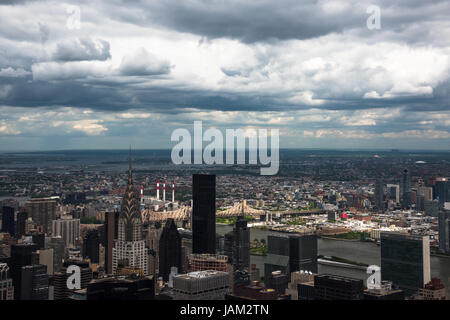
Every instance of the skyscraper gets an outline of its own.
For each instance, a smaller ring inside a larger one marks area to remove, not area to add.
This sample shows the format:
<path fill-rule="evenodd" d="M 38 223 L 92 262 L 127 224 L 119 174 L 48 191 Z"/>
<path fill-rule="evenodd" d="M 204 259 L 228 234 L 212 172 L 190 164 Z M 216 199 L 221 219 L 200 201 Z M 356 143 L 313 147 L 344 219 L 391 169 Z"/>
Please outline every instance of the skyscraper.
<path fill-rule="evenodd" d="M 164 282 L 169 280 L 169 275 L 171 271 L 171 267 L 177 267 L 178 270 L 180 270 L 182 266 L 181 236 L 178 232 L 177 228 L 173 219 L 168 219 L 162 231 L 159 241 L 159 276 L 163 278 Z"/>
<path fill-rule="evenodd" d="M 52 225 L 52 221 L 56 218 L 56 207 L 57 203 L 54 198 L 36 198 L 26 201 L 26 208 L 29 217 L 31 217 L 34 222 L 39 224 L 42 228 L 44 233 L 50 233 Z"/>
<path fill-rule="evenodd" d="M 66 246 L 72 245 L 79 240 L 80 234 L 80 219 L 73 219 L 71 215 L 66 215 L 60 219 L 52 221 L 52 236 L 61 236 L 64 240 Z"/>
<path fill-rule="evenodd" d="M 406 168 L 403 172 L 402 179 L 402 207 L 405 208 L 409 208 L 411 204 L 411 178 L 408 170 Z"/>
<path fill-rule="evenodd" d="M 49 296 L 49 277 L 47 273 L 47 269 L 45 265 L 34 264 L 21 267 L 21 275 L 20 300 L 48 300 Z"/>
<path fill-rule="evenodd" d="M 113 250 L 115 242 L 117 238 L 118 224 L 119 212 L 107 212 L 105 215 L 105 228 L 104 226 L 105 234 L 105 270 L 106 274 L 113 274 Z"/>
<path fill-rule="evenodd" d="M 99 238 L 99 233 L 97 229 L 92 230 L 88 231 L 83 240 L 83 257 L 85 258 L 89 258 L 92 264 L 93 263 L 98 264 L 99 262 L 99 247 L 100 243 Z"/>
<path fill-rule="evenodd" d="M 53 261 L 54 264 L 53 269 L 54 272 L 59 272 L 62 266 L 66 251 L 64 240 L 59 236 L 57 237 L 51 237 L 49 241 L 48 242 L 48 248 L 53 249 L 54 254 Z"/>
<path fill-rule="evenodd" d="M 235 270 L 248 270 L 250 263 L 250 230 L 247 226 L 247 221 L 244 216 L 244 206 L 242 206 L 242 214 L 238 218 L 235 224 L 233 231 L 233 239 L 232 258 L 232 262 Z"/>
<path fill-rule="evenodd" d="M 5 232 L 9 233 L 11 236 L 15 236 L 15 226 L 14 211 L 15 211 L 13 207 L 5 206 L 3 206 L 2 225 L 2 231 Z"/>
<path fill-rule="evenodd" d="M 400 189 L 399 185 L 395 184 L 387 184 L 387 193 L 389 196 L 390 200 L 392 200 L 396 203 L 399 203 L 400 201 Z"/>
<path fill-rule="evenodd" d="M 439 229 L 439 249 L 445 252 L 449 253 L 450 251 L 450 211 L 444 210 L 440 210 L 439 213 L 438 217 Z"/>
<path fill-rule="evenodd" d="M 423 287 L 431 279 L 430 272 L 430 259 L 429 236 L 425 235 L 412 235 L 395 232 L 381 232 L 381 272 L 382 280 L 390 281 L 404 290 L 406 295 L 413 295 L 418 289 Z"/>
<path fill-rule="evenodd" d="M 268 255 L 264 266 L 265 274 L 265 278 L 268 278 L 273 271 L 281 271 L 281 272 L 289 275 L 293 272 L 301 270 L 309 271 L 313 273 L 317 273 L 317 236 L 312 233 L 307 233 L 303 234 L 296 234 L 287 236 L 283 235 L 268 235 Z"/>
<path fill-rule="evenodd" d="M 435 193 L 436 199 L 440 200 L 439 201 L 440 207 L 443 207 L 444 202 L 450 202 L 450 183 L 448 178 L 444 178 L 440 177 L 436 179 L 435 189 Z"/>
<path fill-rule="evenodd" d="M 11 271 L 11 276 L 13 280 L 14 290 L 14 300 L 20 300 L 22 295 L 22 267 L 28 266 L 35 265 L 39 263 L 39 257 L 36 251 L 38 248 L 38 246 L 34 244 L 28 244 L 22 244 L 11 245 L 11 265 L 10 263 Z"/>
<path fill-rule="evenodd" d="M 130 150 L 129 168 L 128 181 L 127 186 L 121 205 L 118 222 L 118 232 L 112 254 L 113 258 L 112 265 L 112 272 L 115 273 L 119 265 L 125 265 L 137 269 L 143 270 L 145 275 L 148 272 L 147 267 L 148 258 L 144 240 L 143 238 L 142 219 L 140 211 L 140 203 L 138 194 L 134 187 L 133 183 L 131 163 L 131 152 Z"/>
<path fill-rule="evenodd" d="M 384 212 L 384 195 L 383 184 L 381 179 L 377 179 L 375 183 L 375 206 L 376 206 L 378 211 L 380 212 Z"/>
<path fill-rule="evenodd" d="M 85 260 L 66 260 L 63 265 L 61 272 L 55 273 L 54 278 L 54 300 L 64 300 L 68 299 L 71 294 L 75 290 L 68 289 L 67 284 L 67 279 L 71 275 L 67 273 L 67 268 L 72 265 L 77 265 L 80 269 L 80 289 L 85 289 L 93 278 L 92 271 L 89 266 L 89 262 Z"/>
<path fill-rule="evenodd" d="M 364 285 L 363 280 L 340 276 L 324 274 L 322 275 L 318 275 L 314 277 L 314 291 L 316 300 L 362 300 L 364 296 Z"/>
<path fill-rule="evenodd" d="M 216 175 L 194 174 L 193 177 L 192 190 L 193 202 L 192 217 L 193 253 L 201 254 L 204 253 L 215 254 L 216 250 L 216 223 L 215 219 L 216 209 L 215 203 L 216 197 Z"/>
<path fill-rule="evenodd" d="M 28 217 L 28 213 L 25 211 L 21 211 L 17 214 L 16 231 L 15 229 L 16 235 L 16 237 L 20 237 L 26 234 L 26 221 Z"/>

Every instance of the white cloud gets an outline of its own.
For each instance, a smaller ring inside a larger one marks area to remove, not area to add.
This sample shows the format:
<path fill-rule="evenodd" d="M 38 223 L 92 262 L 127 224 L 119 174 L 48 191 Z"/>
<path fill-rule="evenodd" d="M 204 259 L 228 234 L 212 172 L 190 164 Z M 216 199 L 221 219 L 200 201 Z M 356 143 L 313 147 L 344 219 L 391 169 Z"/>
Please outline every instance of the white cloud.
<path fill-rule="evenodd" d="M 73 130 L 80 131 L 86 134 L 91 135 L 98 135 L 108 130 L 106 127 L 101 124 L 102 120 L 86 119 L 85 120 L 69 121 L 54 121 L 52 124 L 53 126 L 58 127 L 62 126 L 66 128 L 68 132 L 72 132 Z"/>
<path fill-rule="evenodd" d="M 22 68 L 19 68 L 15 69 L 11 67 L 6 68 L 0 69 L 0 77 L 8 77 L 15 78 L 24 77 L 31 74 L 31 72 L 27 71 Z"/>

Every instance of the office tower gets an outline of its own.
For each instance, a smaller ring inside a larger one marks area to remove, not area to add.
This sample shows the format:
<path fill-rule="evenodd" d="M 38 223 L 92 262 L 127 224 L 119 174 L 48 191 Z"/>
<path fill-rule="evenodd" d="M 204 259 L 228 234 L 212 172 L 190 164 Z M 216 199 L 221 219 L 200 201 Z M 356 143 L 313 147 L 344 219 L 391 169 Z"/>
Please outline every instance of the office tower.
<path fill-rule="evenodd" d="M 49 296 L 49 275 L 48 277 L 46 266 L 38 264 L 34 264 L 32 265 L 26 265 L 21 268 L 20 281 L 20 293 L 19 300 L 48 300 Z"/>
<path fill-rule="evenodd" d="M 30 199 L 26 201 L 25 207 L 29 217 L 31 217 L 34 222 L 39 224 L 42 228 L 44 233 L 50 233 L 52 226 L 52 221 L 56 219 L 56 211 L 57 201 L 53 198 L 33 198 L 35 199 Z"/>
<path fill-rule="evenodd" d="M 89 230 L 83 239 L 83 258 L 89 258 L 91 262 L 91 263 L 98 264 L 99 262 L 99 249 L 100 243 L 99 234 L 98 230 L 94 229 L 95 230 Z"/>
<path fill-rule="evenodd" d="M 232 262 L 235 270 L 248 270 L 250 265 L 250 230 L 247 226 L 247 221 L 242 213 L 238 218 L 235 224 L 233 231 L 233 239 Z"/>
<path fill-rule="evenodd" d="M 228 261 L 228 257 L 224 255 L 210 254 L 190 254 L 190 272 L 202 271 L 209 270 L 213 270 L 226 272 L 230 271 Z"/>
<path fill-rule="evenodd" d="M 444 210 L 440 210 L 438 215 L 439 231 L 439 249 L 444 252 L 449 253 L 450 251 L 450 211 Z"/>
<path fill-rule="evenodd" d="M 118 231 L 114 246 L 112 253 L 112 272 L 115 273 L 120 263 L 133 268 L 144 270 L 144 274 L 148 273 L 147 265 L 148 259 L 147 250 L 145 246 L 145 240 L 143 237 L 142 219 L 140 211 L 140 203 L 138 194 L 133 184 L 131 161 L 131 151 L 130 153 L 129 166 L 128 181 L 126 190 L 122 200 L 118 221 Z"/>
<path fill-rule="evenodd" d="M 281 272 L 282 271 L 273 271 L 269 276 L 267 279 L 265 279 L 266 288 L 274 289 L 279 295 L 284 294 L 287 288 L 288 288 L 289 280 L 290 277 L 286 274 Z"/>
<path fill-rule="evenodd" d="M 314 284 L 315 300 L 362 300 L 364 295 L 364 285 L 363 280 L 333 275 L 324 274 L 322 275 L 316 275 L 314 278 Z"/>
<path fill-rule="evenodd" d="M 265 279 L 274 271 L 280 271 L 286 274 L 301 270 L 309 271 L 313 273 L 317 273 L 317 237 L 314 233 L 309 233 L 289 235 L 268 235 L 268 254 L 265 265 Z"/>
<path fill-rule="evenodd" d="M 388 194 L 390 199 L 395 201 L 395 203 L 400 203 L 400 186 L 395 184 L 387 184 L 387 194 Z"/>
<path fill-rule="evenodd" d="M 58 272 L 60 271 L 66 254 L 66 250 L 65 243 L 62 237 L 58 236 L 56 237 L 51 237 L 49 241 L 48 242 L 47 246 L 49 249 L 53 249 L 54 254 L 53 259 L 54 267 L 53 265 L 53 270 L 54 272 Z"/>
<path fill-rule="evenodd" d="M 155 282 L 152 276 L 141 277 L 112 277 L 93 280 L 87 287 L 85 299 L 88 300 L 153 300 L 155 296 Z"/>
<path fill-rule="evenodd" d="M 443 284 L 439 278 L 433 278 L 426 284 L 425 284 L 424 288 L 420 288 L 415 298 L 418 300 L 446 300 L 446 292 L 444 284 Z"/>
<path fill-rule="evenodd" d="M 68 277 L 70 277 L 71 273 L 67 273 L 68 266 L 74 265 L 79 267 L 81 272 L 80 275 L 80 289 L 85 289 L 93 278 L 93 274 L 88 261 L 84 260 L 66 260 L 61 268 L 61 272 L 55 273 L 53 282 L 54 284 L 54 300 L 64 300 L 68 299 L 73 292 L 78 289 L 68 289 L 67 284 Z"/>
<path fill-rule="evenodd" d="M 411 179 L 409 171 L 406 168 L 403 172 L 402 177 L 402 207 L 405 208 L 409 208 L 411 204 Z"/>
<path fill-rule="evenodd" d="M 435 199 L 436 200 L 431 200 L 429 201 L 425 200 L 424 203 L 424 210 L 426 215 L 429 216 L 434 217 L 438 217 L 439 211 L 439 200 Z"/>
<path fill-rule="evenodd" d="M 191 272 L 186 274 L 176 275 L 173 279 L 173 286 L 174 296 L 176 300 L 224 300 L 226 295 L 230 293 L 230 274 L 226 272 L 207 270 L 205 271 Z"/>
<path fill-rule="evenodd" d="M 31 234 L 32 240 L 32 242 L 37 245 L 38 245 L 38 249 L 44 249 L 45 247 L 45 235 L 44 233 L 34 232 Z"/>
<path fill-rule="evenodd" d="M 435 198 L 439 200 L 440 208 L 442 208 L 444 203 L 446 202 L 450 202 L 450 186 L 449 179 L 447 178 L 438 177 L 437 179 L 436 177 L 435 190 Z"/>
<path fill-rule="evenodd" d="M 181 237 L 178 232 L 177 228 L 173 219 L 168 219 L 161 233 L 159 241 L 159 276 L 163 278 L 164 281 L 168 281 L 170 272 L 172 267 L 176 267 L 178 270 L 182 268 L 181 251 Z"/>
<path fill-rule="evenodd" d="M 216 175 L 194 174 L 193 176 L 192 189 L 193 202 L 192 217 L 192 226 L 193 244 L 192 253 L 201 254 L 205 253 L 212 254 L 216 254 L 216 209 L 215 205 L 216 195 Z"/>
<path fill-rule="evenodd" d="M 228 232 L 224 235 L 224 247 L 223 254 L 227 256 L 228 258 L 228 262 L 232 264 L 233 264 L 233 254 L 234 238 L 234 234 L 233 230 Z"/>
<path fill-rule="evenodd" d="M 108 275 L 113 273 L 113 251 L 115 240 L 117 239 L 118 223 L 119 212 L 107 212 L 105 215 L 105 227 L 104 225 L 105 233 L 105 271 Z"/>
<path fill-rule="evenodd" d="M 45 265 L 47 269 L 47 273 L 50 275 L 53 275 L 54 271 L 54 250 L 52 249 L 41 249 L 38 251 L 39 255 L 39 264 L 44 265 Z"/>
<path fill-rule="evenodd" d="M 25 211 L 21 211 L 17 214 L 16 231 L 16 237 L 20 238 L 21 236 L 25 235 L 26 231 L 26 221 L 28 218 L 28 213 Z"/>
<path fill-rule="evenodd" d="M 433 188 L 431 187 L 419 186 L 418 189 L 418 194 L 424 197 L 424 200 L 429 201 L 433 200 Z"/>
<path fill-rule="evenodd" d="M 425 209 L 425 200 L 424 196 L 418 194 L 417 196 L 416 194 L 416 204 L 415 209 L 418 211 L 424 211 Z"/>
<path fill-rule="evenodd" d="M 146 246 L 148 249 L 148 274 L 154 276 L 156 280 L 159 270 L 159 241 L 161 234 L 162 230 L 160 227 L 160 223 L 156 223 L 154 227 L 150 227 L 147 232 L 146 237 Z M 180 237 L 180 244 L 181 242 L 181 235 Z"/>
<path fill-rule="evenodd" d="M 3 206 L 2 225 L 2 232 L 6 232 L 10 234 L 11 236 L 15 236 L 15 220 L 14 216 L 15 211 L 13 207 L 5 206 Z"/>
<path fill-rule="evenodd" d="M 185 250 L 187 256 L 189 256 L 192 252 L 192 238 L 193 238 L 191 230 L 183 229 L 179 229 L 179 232 L 182 240 L 182 246 Z"/>
<path fill-rule="evenodd" d="M 33 244 L 23 243 L 25 244 L 14 244 L 11 246 L 10 273 L 13 280 L 14 290 L 14 300 L 20 300 L 22 293 L 22 267 L 36 265 L 39 263 L 39 258 L 36 252 L 38 248 L 37 245 Z"/>
<path fill-rule="evenodd" d="M 379 288 L 373 289 L 375 288 L 367 289 L 364 292 L 364 300 L 403 300 L 405 299 L 405 295 L 403 290 L 395 289 L 392 288 L 392 282 L 388 281 L 382 281 Z"/>
<path fill-rule="evenodd" d="M 384 212 L 384 194 L 383 183 L 381 179 L 377 179 L 375 183 L 375 205 L 378 211 L 380 212 Z"/>
<path fill-rule="evenodd" d="M 406 295 L 411 295 L 417 292 L 418 289 L 423 287 L 426 283 L 430 281 L 430 259 L 429 236 L 419 235 L 412 235 L 394 232 L 381 232 L 381 270 L 382 280 L 391 281 L 394 285 L 399 287 L 404 290 Z"/>
<path fill-rule="evenodd" d="M 71 215 L 66 215 L 57 220 L 52 220 L 52 236 L 61 236 L 64 240 L 66 246 L 74 245 L 79 239 L 80 235 L 80 219 L 73 219 Z"/>
<path fill-rule="evenodd" d="M 13 281 L 11 277 L 10 276 L 9 268 L 7 264 L 5 263 L 0 263 L 0 301 L 3 300 L 13 300 L 14 298 L 14 292 Z"/>

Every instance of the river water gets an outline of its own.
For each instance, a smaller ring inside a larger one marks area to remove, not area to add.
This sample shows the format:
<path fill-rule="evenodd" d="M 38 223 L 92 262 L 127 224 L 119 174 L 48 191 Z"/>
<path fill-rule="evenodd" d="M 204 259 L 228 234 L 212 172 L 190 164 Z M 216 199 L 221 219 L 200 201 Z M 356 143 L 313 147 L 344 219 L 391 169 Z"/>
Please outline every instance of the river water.
<path fill-rule="evenodd" d="M 324 239 L 318 238 L 318 253 L 322 255 L 335 256 L 371 265 L 374 264 L 380 266 L 380 247 L 373 243 L 365 242 L 354 242 Z M 431 268 L 431 276 L 440 278 L 446 286 L 447 298 L 450 298 L 450 258 L 430 256 Z M 366 280 L 368 276 L 364 270 L 354 269 L 318 264 L 318 268 L 319 274 L 329 273 L 332 274 Z M 250 240 L 259 239 L 257 240 L 266 239 L 269 234 L 280 234 L 277 232 L 251 228 L 250 235 Z M 260 274 L 264 275 L 264 265 L 266 257 L 251 255 L 250 258 L 252 264 L 256 264 L 256 267 L 260 269 Z M 220 225 L 216 225 L 216 232 L 222 235 L 231 230 L 233 226 Z"/>

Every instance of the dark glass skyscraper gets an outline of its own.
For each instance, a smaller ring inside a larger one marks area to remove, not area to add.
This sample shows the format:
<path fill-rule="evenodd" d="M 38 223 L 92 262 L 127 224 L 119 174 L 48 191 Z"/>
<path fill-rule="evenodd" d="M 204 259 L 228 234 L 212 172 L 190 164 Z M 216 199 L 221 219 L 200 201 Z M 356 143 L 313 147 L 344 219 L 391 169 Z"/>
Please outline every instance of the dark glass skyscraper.
<path fill-rule="evenodd" d="M 235 226 L 233 230 L 233 238 L 232 261 L 235 270 L 248 270 L 250 263 L 250 230 L 247 226 L 247 222 L 244 216 L 240 215 L 237 220 Z"/>
<path fill-rule="evenodd" d="M 439 229 L 439 249 L 445 252 L 450 252 L 450 211 L 442 210 L 440 210 L 439 213 L 438 217 Z"/>
<path fill-rule="evenodd" d="M 105 227 L 104 225 L 105 233 L 105 270 L 107 274 L 113 274 L 112 251 L 114 246 L 114 242 L 117 238 L 118 222 L 119 212 L 107 212 L 105 216 Z"/>
<path fill-rule="evenodd" d="M 193 174 L 192 190 L 193 202 L 192 217 L 193 253 L 200 254 L 206 253 L 215 254 L 216 250 L 216 206 L 215 202 L 216 198 L 216 175 L 197 174 Z"/>
<path fill-rule="evenodd" d="M 449 202 L 450 200 L 450 183 L 448 178 L 437 178 L 436 181 L 434 193 L 436 198 L 439 199 L 439 203 L 441 208 L 442 208 L 445 202 Z"/>
<path fill-rule="evenodd" d="M 362 300 L 364 296 L 364 285 L 363 280 L 340 276 L 324 274 L 322 275 L 318 275 L 314 277 L 314 295 L 316 300 Z"/>
<path fill-rule="evenodd" d="M 311 233 L 299 234 L 286 236 L 284 235 L 268 235 L 268 255 L 264 266 L 265 272 L 265 278 L 268 278 L 273 271 L 280 271 L 283 273 L 290 275 L 290 273 L 301 270 L 310 271 L 313 273 L 317 273 L 318 269 L 317 264 L 317 235 Z"/>
<path fill-rule="evenodd" d="M 406 168 L 403 172 L 402 179 L 402 185 L 401 183 L 402 189 L 402 207 L 405 208 L 409 208 L 411 205 L 411 179 L 409 171 Z"/>
<path fill-rule="evenodd" d="M 380 212 L 384 212 L 384 196 L 383 183 L 381 179 L 377 179 L 375 183 L 375 206 L 376 206 L 378 211 Z"/>
<path fill-rule="evenodd" d="M 39 257 L 37 253 L 38 247 L 36 244 L 17 244 L 11 246 L 11 261 L 10 259 L 11 276 L 13 280 L 14 290 L 14 296 L 15 300 L 21 299 L 22 291 L 22 287 L 26 288 L 26 284 L 22 285 L 22 267 L 34 265 L 39 263 Z"/>
<path fill-rule="evenodd" d="M 406 295 L 410 295 L 416 293 L 418 289 L 423 287 L 431 279 L 430 272 L 430 261 L 429 236 L 415 235 L 393 232 L 381 232 L 381 272 L 382 280 L 390 281 L 397 286 L 404 290 Z"/>
<path fill-rule="evenodd" d="M 180 272 L 182 265 L 182 260 L 181 237 L 178 231 L 173 219 L 168 219 L 162 231 L 159 241 L 159 276 L 163 278 L 164 282 L 169 280 L 169 275 L 171 271 L 171 267 L 177 267 Z"/>
<path fill-rule="evenodd" d="M 85 258 L 89 258 L 92 264 L 93 263 L 99 263 L 99 245 L 100 243 L 99 238 L 99 234 L 98 230 L 92 230 L 88 231 L 83 240 L 83 257 Z"/>
<path fill-rule="evenodd" d="M 2 225 L 2 231 L 8 233 L 12 236 L 16 235 L 15 234 L 15 226 L 14 211 L 15 211 L 13 207 L 5 206 L 3 206 Z"/>
<path fill-rule="evenodd" d="M 26 211 L 22 211 L 17 214 L 16 231 L 15 229 L 16 235 L 16 237 L 19 237 L 25 235 L 26 227 L 26 221 L 28 217 L 28 213 Z"/>

